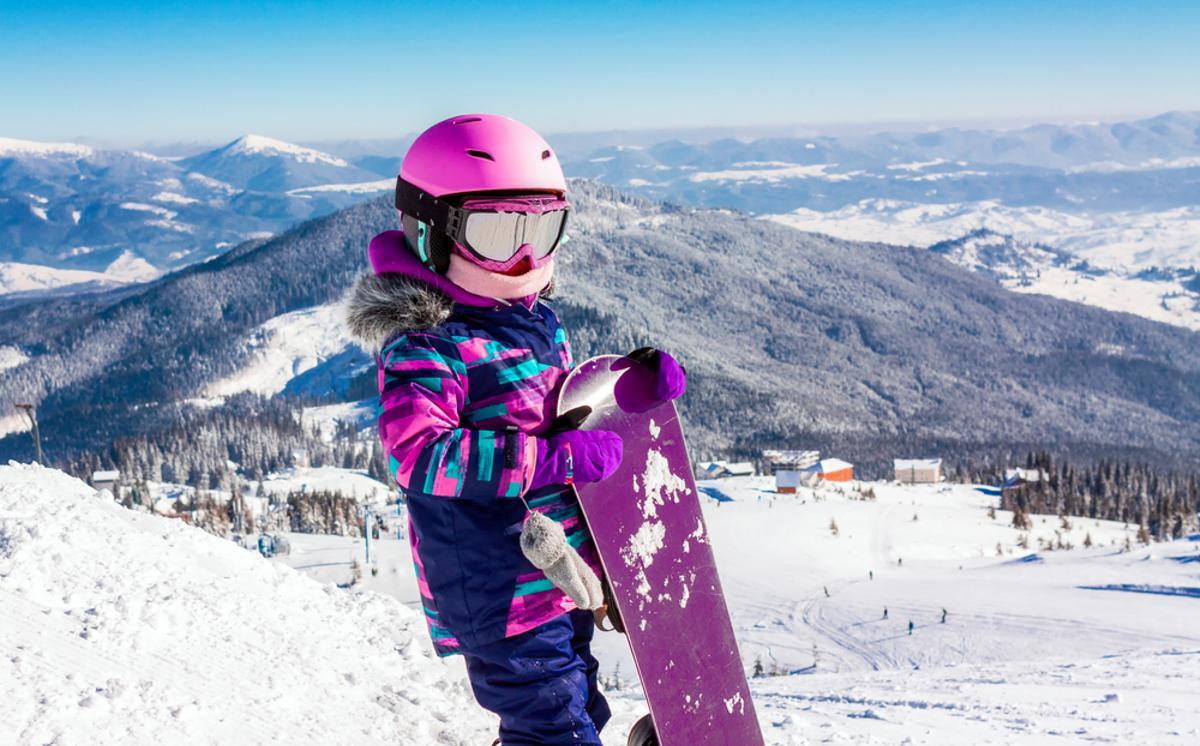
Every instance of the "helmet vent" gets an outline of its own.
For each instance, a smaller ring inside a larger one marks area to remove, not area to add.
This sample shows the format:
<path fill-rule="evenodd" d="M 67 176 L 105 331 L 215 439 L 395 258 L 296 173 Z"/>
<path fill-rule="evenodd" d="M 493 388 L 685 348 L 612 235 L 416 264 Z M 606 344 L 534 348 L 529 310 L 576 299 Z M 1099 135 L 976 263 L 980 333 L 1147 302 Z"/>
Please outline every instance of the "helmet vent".
<path fill-rule="evenodd" d="M 542 161 L 550 158 L 552 154 L 550 150 L 546 149 L 547 150 L 543 150 L 541 155 Z"/>
<path fill-rule="evenodd" d="M 466 153 L 473 157 L 494 162 L 494 157 L 485 151 L 473 149 L 467 149 Z"/>
<path fill-rule="evenodd" d="M 468 117 L 454 120 L 453 124 L 458 125 L 477 122 L 482 121 L 482 118 L 478 117 Z"/>

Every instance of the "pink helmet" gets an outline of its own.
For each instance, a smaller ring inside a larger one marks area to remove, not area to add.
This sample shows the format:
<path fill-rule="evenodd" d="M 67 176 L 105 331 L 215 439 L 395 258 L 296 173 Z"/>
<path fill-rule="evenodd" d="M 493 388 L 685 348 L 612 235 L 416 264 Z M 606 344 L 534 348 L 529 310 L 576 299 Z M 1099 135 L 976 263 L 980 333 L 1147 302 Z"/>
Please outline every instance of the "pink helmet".
<path fill-rule="evenodd" d="M 416 139 L 403 159 L 399 177 L 437 197 L 453 194 L 497 191 L 566 192 L 566 183 L 559 161 L 548 143 L 528 126 L 507 117 L 488 114 L 467 114 L 447 119 L 432 126 Z"/>

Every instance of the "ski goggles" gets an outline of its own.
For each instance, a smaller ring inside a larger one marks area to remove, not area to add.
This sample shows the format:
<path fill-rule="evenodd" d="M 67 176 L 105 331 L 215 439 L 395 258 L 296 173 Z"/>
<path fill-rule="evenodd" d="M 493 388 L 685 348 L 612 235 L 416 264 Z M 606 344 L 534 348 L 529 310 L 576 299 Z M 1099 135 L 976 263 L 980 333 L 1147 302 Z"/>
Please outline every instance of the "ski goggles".
<path fill-rule="evenodd" d="M 455 242 L 485 262 L 503 264 L 526 252 L 522 251 L 525 246 L 536 262 L 549 257 L 562 241 L 570 207 L 566 200 L 554 194 L 541 194 L 482 196 L 467 199 L 460 204 L 452 204 L 449 198 L 438 198 L 398 177 L 395 205 L 402 213 L 442 231 Z"/>

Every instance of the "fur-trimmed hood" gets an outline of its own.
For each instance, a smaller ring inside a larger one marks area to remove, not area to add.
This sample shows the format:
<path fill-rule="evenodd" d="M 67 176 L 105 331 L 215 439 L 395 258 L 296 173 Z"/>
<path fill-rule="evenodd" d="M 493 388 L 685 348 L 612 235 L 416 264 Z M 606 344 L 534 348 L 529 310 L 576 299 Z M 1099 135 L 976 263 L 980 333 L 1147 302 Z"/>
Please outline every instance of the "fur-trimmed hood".
<path fill-rule="evenodd" d="M 450 315 L 455 301 L 441 291 L 419 279 L 398 273 L 375 274 L 368 271 L 360 277 L 345 298 L 343 305 L 347 328 L 352 337 L 369 352 L 378 352 L 385 343 L 404 333 L 429 329 L 442 324 Z"/>
<path fill-rule="evenodd" d="M 430 329 L 440 325 L 448 319 L 455 303 L 478 307 L 502 307 L 509 302 L 475 295 L 466 291 L 421 264 L 405 245 L 402 231 L 386 231 L 372 239 L 368 252 L 373 271 L 362 274 L 343 301 L 344 317 L 350 335 L 368 352 L 377 353 L 386 343 L 402 334 Z M 552 285 L 540 292 L 539 297 L 550 297 Z"/>

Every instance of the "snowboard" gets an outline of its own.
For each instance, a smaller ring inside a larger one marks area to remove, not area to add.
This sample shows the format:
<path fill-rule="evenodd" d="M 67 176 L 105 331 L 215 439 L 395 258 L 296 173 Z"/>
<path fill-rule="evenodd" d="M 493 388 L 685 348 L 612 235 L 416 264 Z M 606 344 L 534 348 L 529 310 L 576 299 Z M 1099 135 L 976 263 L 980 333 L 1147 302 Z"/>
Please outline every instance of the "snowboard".
<path fill-rule="evenodd" d="M 591 410 L 579 429 L 615 431 L 624 439 L 623 460 L 614 474 L 601 483 L 573 485 L 591 533 L 621 619 L 661 746 L 693 746 L 714 745 L 761 746 L 763 741 L 704 522 L 683 433 L 674 404 L 654 402 L 654 374 L 643 365 L 623 356 L 605 355 L 582 362 L 563 381 L 557 404 L 558 416 L 585 406 Z"/>

